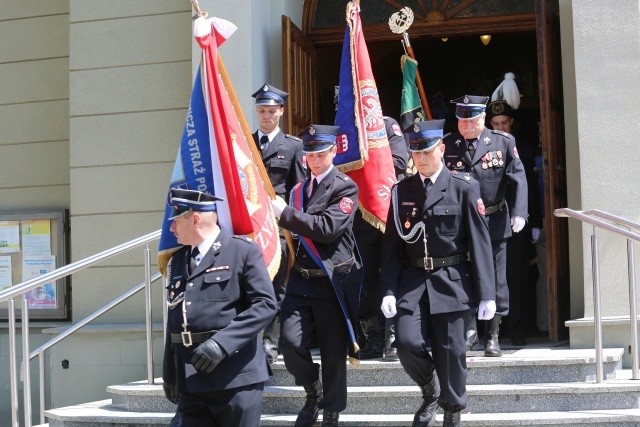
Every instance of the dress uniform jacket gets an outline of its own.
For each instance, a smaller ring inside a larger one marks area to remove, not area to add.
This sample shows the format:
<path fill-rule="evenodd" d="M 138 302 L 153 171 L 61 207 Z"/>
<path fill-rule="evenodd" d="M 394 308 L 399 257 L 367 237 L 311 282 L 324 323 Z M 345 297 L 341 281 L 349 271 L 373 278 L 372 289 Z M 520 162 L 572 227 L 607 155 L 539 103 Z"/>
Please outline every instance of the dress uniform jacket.
<path fill-rule="evenodd" d="M 426 289 L 428 293 L 431 314 L 446 313 L 465 310 L 476 307 L 479 300 L 492 300 L 495 294 L 493 262 L 487 223 L 482 213 L 484 209 L 475 181 L 466 173 L 451 172 L 443 167 L 427 197 L 419 174 L 408 177 L 399 182 L 392 190 L 395 194 L 389 212 L 386 229 L 382 245 L 382 262 L 381 281 L 384 295 L 396 296 L 397 306 L 413 312 Z M 435 258 L 445 258 L 469 253 L 472 260 L 426 272 L 423 268 L 407 265 L 406 259 L 425 257 L 424 244 L 421 236 L 415 243 L 407 243 L 400 236 L 396 225 L 397 221 L 405 235 L 417 224 L 422 221 L 425 225 L 428 256 Z M 393 204 L 397 204 L 398 216 L 394 215 Z"/>
<path fill-rule="evenodd" d="M 272 320 L 277 308 L 272 285 L 260 250 L 254 242 L 243 236 L 231 236 L 220 230 L 219 236 L 192 274 L 188 273 L 191 246 L 186 246 L 177 251 L 170 260 L 168 274 L 168 302 L 175 301 L 184 294 L 184 301 L 168 311 L 167 337 L 165 347 L 163 374 L 164 381 L 176 384 L 178 394 L 185 392 L 214 392 L 264 382 L 271 374 L 258 333 Z M 193 333 L 198 332 L 218 331 L 213 337 L 228 355 L 210 374 L 197 371 L 190 362 L 198 343 L 186 348 L 182 343 L 172 343 L 168 333 L 180 334 L 183 330 L 183 307 L 186 312 L 187 330 Z"/>
<path fill-rule="evenodd" d="M 511 216 L 519 216 L 526 219 L 528 207 L 527 202 L 528 194 L 526 177 L 524 168 L 517 151 L 515 139 L 512 135 L 504 132 L 485 128 L 479 137 L 473 158 L 470 157 L 465 139 L 458 132 L 445 139 L 446 146 L 444 159 L 447 168 L 460 172 L 469 172 L 471 176 L 477 180 L 480 190 L 480 194 L 488 210 L 506 200 L 505 205 L 496 212 L 491 214 L 487 213 L 491 240 L 504 240 L 512 235 L 510 220 Z"/>
<path fill-rule="evenodd" d="M 295 184 L 306 178 L 306 169 L 303 163 L 302 141 L 298 138 L 284 133 L 281 130 L 262 153 L 262 160 L 273 187 L 276 194 L 288 201 L 289 193 Z M 258 139 L 258 132 L 256 131 L 253 135 L 254 140 L 258 146 L 260 145 Z"/>
<path fill-rule="evenodd" d="M 292 270 L 287 287 L 286 294 L 325 299 L 337 297 L 343 308 L 347 311 L 354 331 L 357 319 L 360 285 L 358 274 L 360 265 L 354 259 L 354 240 L 352 234 L 352 226 L 358 203 L 358 186 L 346 175 L 339 172 L 334 166 L 322 180 L 312 197 L 308 201 L 305 188 L 304 212 L 293 209 L 284 209 L 279 220 L 279 225 L 301 236 L 312 240 L 322 260 L 331 262 L 334 266 L 352 261 L 353 265 L 348 274 L 334 269 L 333 282 L 335 290 L 327 278 L 310 280 L 304 279 L 299 272 Z M 295 261 L 302 267 L 313 269 L 320 269 L 309 256 L 300 242 L 295 253 Z"/>

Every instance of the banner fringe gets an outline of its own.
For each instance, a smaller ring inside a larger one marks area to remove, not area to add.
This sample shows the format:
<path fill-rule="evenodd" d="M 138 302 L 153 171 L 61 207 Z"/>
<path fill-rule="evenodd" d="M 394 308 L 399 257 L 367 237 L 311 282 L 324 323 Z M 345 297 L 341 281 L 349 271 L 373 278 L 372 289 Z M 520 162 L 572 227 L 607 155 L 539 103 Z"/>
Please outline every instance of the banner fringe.
<path fill-rule="evenodd" d="M 157 260 L 158 268 L 163 277 L 167 278 L 167 269 L 169 262 L 171 258 L 175 252 L 181 248 L 179 247 L 175 248 L 171 248 L 159 251 L 157 256 Z"/>
<path fill-rule="evenodd" d="M 386 228 L 386 224 L 370 212 L 366 210 L 359 201 L 359 208 L 362 214 L 363 219 L 370 224 L 379 230 L 384 234 Z"/>
<path fill-rule="evenodd" d="M 337 165 L 338 170 L 342 173 L 347 173 L 347 172 L 361 169 L 364 165 L 365 162 L 362 160 L 358 160 L 356 161 L 343 164 Z"/>

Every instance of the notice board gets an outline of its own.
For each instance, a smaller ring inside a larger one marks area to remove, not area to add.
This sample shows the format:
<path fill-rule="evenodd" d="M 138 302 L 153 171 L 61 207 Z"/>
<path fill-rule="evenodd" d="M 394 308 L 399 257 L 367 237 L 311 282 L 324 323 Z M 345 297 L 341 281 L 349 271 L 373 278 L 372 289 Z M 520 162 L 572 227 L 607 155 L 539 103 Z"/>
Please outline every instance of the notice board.
<path fill-rule="evenodd" d="M 66 265 L 68 256 L 69 226 L 68 210 L 46 212 L 32 212 L 0 213 L 0 290 L 5 290 Z M 65 320 L 69 318 L 69 276 L 39 286 L 26 294 L 30 320 Z M 0 319 L 4 320 L 8 319 L 7 302 L 0 304 Z M 16 317 L 21 318 L 22 298 L 15 297 Z"/>

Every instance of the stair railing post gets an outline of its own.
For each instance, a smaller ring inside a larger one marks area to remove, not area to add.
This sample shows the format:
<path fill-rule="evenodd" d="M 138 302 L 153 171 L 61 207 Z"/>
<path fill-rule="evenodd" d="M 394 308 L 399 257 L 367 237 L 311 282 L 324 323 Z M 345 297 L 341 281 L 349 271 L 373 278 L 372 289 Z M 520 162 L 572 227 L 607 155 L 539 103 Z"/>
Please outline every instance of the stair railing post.
<path fill-rule="evenodd" d="M 638 369 L 638 342 L 637 311 L 636 292 L 635 269 L 634 246 L 634 241 L 627 239 L 628 270 L 629 286 L 630 319 L 631 347 L 632 369 L 632 379 L 639 380 Z"/>
<path fill-rule="evenodd" d="M 154 384 L 153 346 L 152 335 L 152 316 L 151 293 L 150 255 L 150 251 L 147 243 L 144 253 L 145 279 L 145 293 L 146 331 L 147 353 L 147 362 L 148 384 Z"/>
<path fill-rule="evenodd" d="M 38 353 L 39 371 L 39 388 L 40 406 L 39 410 L 40 416 L 40 424 L 45 425 L 44 409 L 45 411 L 45 371 L 44 350 L 40 350 Z"/>
<path fill-rule="evenodd" d="M 24 414 L 25 420 L 24 427 L 32 427 L 31 410 L 32 412 L 31 403 L 31 394 L 30 371 L 30 365 L 29 334 L 28 300 L 27 296 L 28 292 L 24 292 L 22 300 L 22 324 L 23 358 L 23 362 L 22 366 L 23 370 L 23 374 L 22 378 L 24 384 L 23 388 L 24 396 Z"/>
<path fill-rule="evenodd" d="M 591 237 L 592 255 L 593 295 L 594 307 L 595 350 L 596 372 L 596 383 L 603 383 L 603 368 L 602 345 L 602 329 L 601 318 L 600 293 L 599 255 L 597 242 L 596 229 L 594 225 L 593 229 L 593 233 Z"/>
<path fill-rule="evenodd" d="M 15 308 L 14 299 L 12 298 L 7 301 L 8 305 L 9 351 L 10 378 L 11 410 L 11 418 L 12 422 L 11 427 L 19 427 L 18 388 L 16 357 L 16 335 Z"/>

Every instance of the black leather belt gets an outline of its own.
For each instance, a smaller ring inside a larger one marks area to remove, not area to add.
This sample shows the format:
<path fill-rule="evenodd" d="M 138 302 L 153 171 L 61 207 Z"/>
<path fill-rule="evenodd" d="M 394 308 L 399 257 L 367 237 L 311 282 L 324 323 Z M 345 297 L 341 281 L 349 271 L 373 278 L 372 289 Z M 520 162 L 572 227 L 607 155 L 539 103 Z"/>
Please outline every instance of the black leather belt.
<path fill-rule="evenodd" d="M 467 254 L 460 254 L 449 257 L 441 258 L 426 257 L 422 258 L 408 258 L 407 263 L 413 266 L 422 268 L 427 271 L 430 271 L 439 268 L 459 264 L 467 260 Z"/>
<path fill-rule="evenodd" d="M 294 262 L 293 268 L 301 274 L 303 278 L 308 279 L 315 278 L 328 277 L 325 271 L 321 269 L 310 269 L 302 266 L 296 262 Z M 348 260 L 335 266 L 334 269 L 335 272 L 340 274 L 348 272 L 350 268 L 353 263 L 353 257 Z"/>
<path fill-rule="evenodd" d="M 502 208 L 505 204 L 506 202 L 505 198 L 502 198 L 500 202 L 496 204 L 489 207 L 486 207 L 485 212 L 485 216 L 490 215 L 496 212 Z"/>
<path fill-rule="evenodd" d="M 219 330 L 213 330 L 213 331 L 194 333 L 189 331 L 178 333 L 171 333 L 171 343 L 182 343 L 185 347 L 189 347 L 194 344 L 201 343 L 207 340 L 216 334 Z"/>

